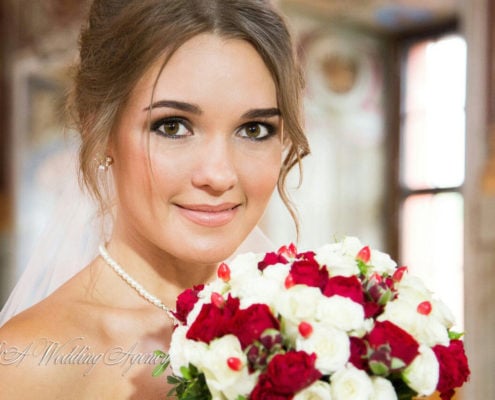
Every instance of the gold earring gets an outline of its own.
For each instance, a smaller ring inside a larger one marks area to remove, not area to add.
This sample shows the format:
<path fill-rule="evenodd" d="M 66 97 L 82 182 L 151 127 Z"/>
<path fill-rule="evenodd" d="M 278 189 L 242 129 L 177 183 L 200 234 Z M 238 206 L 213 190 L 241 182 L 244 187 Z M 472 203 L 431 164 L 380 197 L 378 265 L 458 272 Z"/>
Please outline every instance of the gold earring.
<path fill-rule="evenodd" d="M 112 157 L 110 156 L 106 156 L 105 158 L 100 160 L 99 162 L 98 169 L 103 171 L 107 171 L 114 161 Z"/>

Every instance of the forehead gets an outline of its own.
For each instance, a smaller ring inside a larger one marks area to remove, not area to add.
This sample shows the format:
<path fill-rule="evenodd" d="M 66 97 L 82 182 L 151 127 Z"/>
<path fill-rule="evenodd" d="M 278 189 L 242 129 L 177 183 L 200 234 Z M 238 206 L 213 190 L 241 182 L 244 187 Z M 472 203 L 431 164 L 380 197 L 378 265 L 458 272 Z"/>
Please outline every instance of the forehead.
<path fill-rule="evenodd" d="M 174 52 L 165 64 L 165 56 L 158 60 L 143 76 L 134 89 L 132 96 L 134 101 L 149 103 L 152 95 L 155 100 L 161 97 L 171 97 L 175 100 L 186 101 L 213 106 L 217 103 L 234 102 L 241 105 L 245 104 L 250 106 L 271 107 L 277 106 L 276 87 L 270 71 L 257 51 L 249 42 L 238 39 L 226 39 L 213 34 L 201 34 L 187 41 Z"/>

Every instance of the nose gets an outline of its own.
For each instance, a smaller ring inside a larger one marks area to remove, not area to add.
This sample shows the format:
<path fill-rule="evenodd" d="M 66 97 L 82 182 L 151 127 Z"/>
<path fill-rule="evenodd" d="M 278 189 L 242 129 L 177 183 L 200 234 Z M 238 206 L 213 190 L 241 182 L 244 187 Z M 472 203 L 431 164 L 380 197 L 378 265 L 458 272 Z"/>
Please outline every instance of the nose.
<path fill-rule="evenodd" d="M 192 184 L 196 187 L 201 188 L 215 194 L 221 194 L 233 188 L 238 183 L 238 177 L 235 165 L 235 158 L 234 149 L 230 146 L 228 141 L 223 138 L 216 138 L 205 142 L 201 148 L 192 177 Z"/>

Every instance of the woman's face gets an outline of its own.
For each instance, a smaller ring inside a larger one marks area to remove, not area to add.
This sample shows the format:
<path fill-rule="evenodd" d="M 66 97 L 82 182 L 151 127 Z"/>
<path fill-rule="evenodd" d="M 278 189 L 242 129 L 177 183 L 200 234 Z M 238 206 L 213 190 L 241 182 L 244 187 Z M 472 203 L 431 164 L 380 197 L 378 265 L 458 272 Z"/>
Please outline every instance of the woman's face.
<path fill-rule="evenodd" d="M 282 121 L 278 107 L 275 84 L 261 57 L 249 43 L 241 40 L 221 38 L 212 34 L 204 34 L 192 38 L 175 52 L 160 74 L 151 104 L 154 83 L 162 62 L 157 63 L 137 84 L 121 113 L 113 133 L 110 152 L 114 159 L 113 171 L 117 188 L 118 200 L 115 235 L 133 246 L 150 246 L 154 250 L 158 249 L 176 259 L 190 262 L 209 263 L 218 262 L 230 256 L 258 222 L 276 185 L 281 165 L 282 141 Z M 147 120 L 151 107 L 151 121 Z"/>

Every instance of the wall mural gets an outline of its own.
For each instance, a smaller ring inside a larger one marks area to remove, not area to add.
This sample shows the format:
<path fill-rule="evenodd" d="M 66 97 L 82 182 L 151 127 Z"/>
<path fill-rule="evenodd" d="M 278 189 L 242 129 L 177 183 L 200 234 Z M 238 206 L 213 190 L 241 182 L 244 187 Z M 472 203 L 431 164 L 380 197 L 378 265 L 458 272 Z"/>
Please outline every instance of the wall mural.
<path fill-rule="evenodd" d="M 59 171 L 67 171 L 74 162 L 74 149 L 76 145 L 65 128 L 64 115 L 65 94 L 67 90 L 69 69 L 76 55 L 77 37 L 81 19 L 89 1 L 74 1 L 60 0 L 42 1 L 9 1 L 11 12 L 6 47 L 10 50 L 7 55 L 10 90 L 7 99 L 11 105 L 11 164 L 11 189 L 8 200 L 14 204 L 13 226 L 2 237 L 1 243 L 8 247 L 0 251 L 2 267 L 2 288 L 7 294 L 26 265 L 34 244 L 41 234 L 55 204 L 54 200 L 64 187 L 63 176 Z"/>
<path fill-rule="evenodd" d="M 382 49 L 378 40 L 354 31 L 340 29 L 336 30 L 329 29 L 316 20 L 292 14 L 287 10 L 300 42 L 300 50 L 304 64 L 307 84 L 305 101 L 306 113 L 306 129 L 313 153 L 304 160 L 304 178 L 301 188 L 292 192 L 300 215 L 301 229 L 301 243 L 303 247 L 331 241 L 336 238 L 351 234 L 365 238 L 376 246 L 384 248 L 385 234 L 383 230 L 385 147 L 383 92 L 384 88 L 383 80 Z M 263 222 L 263 227 L 277 244 L 284 243 L 294 237 L 290 219 L 285 224 L 279 216 L 283 211 L 283 206 L 274 199 Z M 291 174 L 293 188 L 298 185 L 298 172 Z"/>

